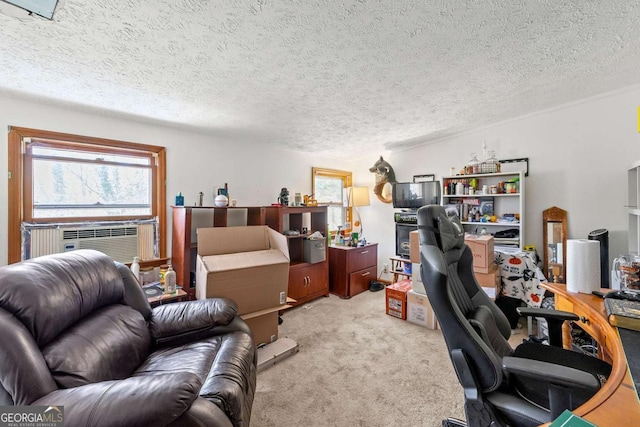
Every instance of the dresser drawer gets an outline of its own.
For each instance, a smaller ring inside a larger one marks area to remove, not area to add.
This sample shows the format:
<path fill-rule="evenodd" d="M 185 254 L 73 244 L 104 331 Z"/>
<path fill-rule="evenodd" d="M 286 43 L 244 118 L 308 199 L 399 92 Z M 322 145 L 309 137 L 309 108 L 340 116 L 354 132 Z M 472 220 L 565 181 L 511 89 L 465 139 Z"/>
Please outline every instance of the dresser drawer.
<path fill-rule="evenodd" d="M 371 246 L 369 247 L 365 247 L 354 249 L 348 252 L 348 271 L 354 272 L 373 266 L 377 265 L 377 246 Z"/>
<path fill-rule="evenodd" d="M 371 280 L 376 280 L 377 268 L 378 267 L 374 266 L 366 269 L 355 272 L 350 274 L 349 283 L 349 297 L 351 297 L 365 291 L 369 291 Z"/>

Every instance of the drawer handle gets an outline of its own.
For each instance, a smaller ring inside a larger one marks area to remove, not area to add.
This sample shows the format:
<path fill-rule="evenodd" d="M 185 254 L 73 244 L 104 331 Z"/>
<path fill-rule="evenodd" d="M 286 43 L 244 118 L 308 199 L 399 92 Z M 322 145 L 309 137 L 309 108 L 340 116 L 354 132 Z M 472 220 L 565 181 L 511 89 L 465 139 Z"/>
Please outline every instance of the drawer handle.
<path fill-rule="evenodd" d="M 580 319 L 583 323 L 587 324 L 591 324 L 590 323 L 589 319 L 584 316 L 583 315 Z"/>
<path fill-rule="evenodd" d="M 370 272 L 366 272 L 362 274 L 361 277 L 365 277 L 371 274 Z"/>
<path fill-rule="evenodd" d="M 361 254 L 365 254 L 369 252 L 369 250 L 365 250 L 360 252 Z"/>

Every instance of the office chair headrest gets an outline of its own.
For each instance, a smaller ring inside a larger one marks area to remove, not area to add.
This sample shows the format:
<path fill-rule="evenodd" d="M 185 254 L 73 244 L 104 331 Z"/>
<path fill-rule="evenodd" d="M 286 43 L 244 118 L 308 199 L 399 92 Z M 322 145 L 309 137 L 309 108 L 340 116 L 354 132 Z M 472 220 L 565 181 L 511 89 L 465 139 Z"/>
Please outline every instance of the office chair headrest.
<path fill-rule="evenodd" d="M 453 249 L 461 248 L 464 244 L 464 230 L 462 224 L 457 216 L 449 217 L 444 214 L 440 214 L 438 217 L 438 225 L 440 233 L 443 253 Z"/>
<path fill-rule="evenodd" d="M 464 229 L 458 217 L 456 216 L 448 217 L 443 207 L 438 205 L 428 205 L 421 207 L 418 211 L 419 221 L 419 228 L 426 229 L 434 233 L 438 242 L 438 245 L 443 252 L 463 247 L 464 243 Z"/>

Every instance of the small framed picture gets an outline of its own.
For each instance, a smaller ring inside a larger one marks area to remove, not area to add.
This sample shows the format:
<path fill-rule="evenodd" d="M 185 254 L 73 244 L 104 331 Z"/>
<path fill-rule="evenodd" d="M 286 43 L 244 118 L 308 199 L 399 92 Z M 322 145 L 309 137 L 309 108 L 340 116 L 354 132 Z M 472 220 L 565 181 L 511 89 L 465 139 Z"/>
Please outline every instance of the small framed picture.
<path fill-rule="evenodd" d="M 413 181 L 414 183 L 435 181 L 435 175 L 433 174 L 425 174 L 421 175 L 414 175 L 413 177 Z"/>

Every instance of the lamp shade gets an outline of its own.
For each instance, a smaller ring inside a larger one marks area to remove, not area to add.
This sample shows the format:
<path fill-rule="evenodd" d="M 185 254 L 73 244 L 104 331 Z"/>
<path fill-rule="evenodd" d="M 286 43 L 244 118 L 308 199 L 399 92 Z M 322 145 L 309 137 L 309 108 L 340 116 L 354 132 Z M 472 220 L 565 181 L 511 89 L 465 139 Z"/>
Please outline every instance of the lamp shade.
<path fill-rule="evenodd" d="M 353 207 L 364 206 L 370 206 L 369 191 L 368 187 L 350 187 L 348 192 L 349 196 L 349 201 L 348 205 Z"/>

